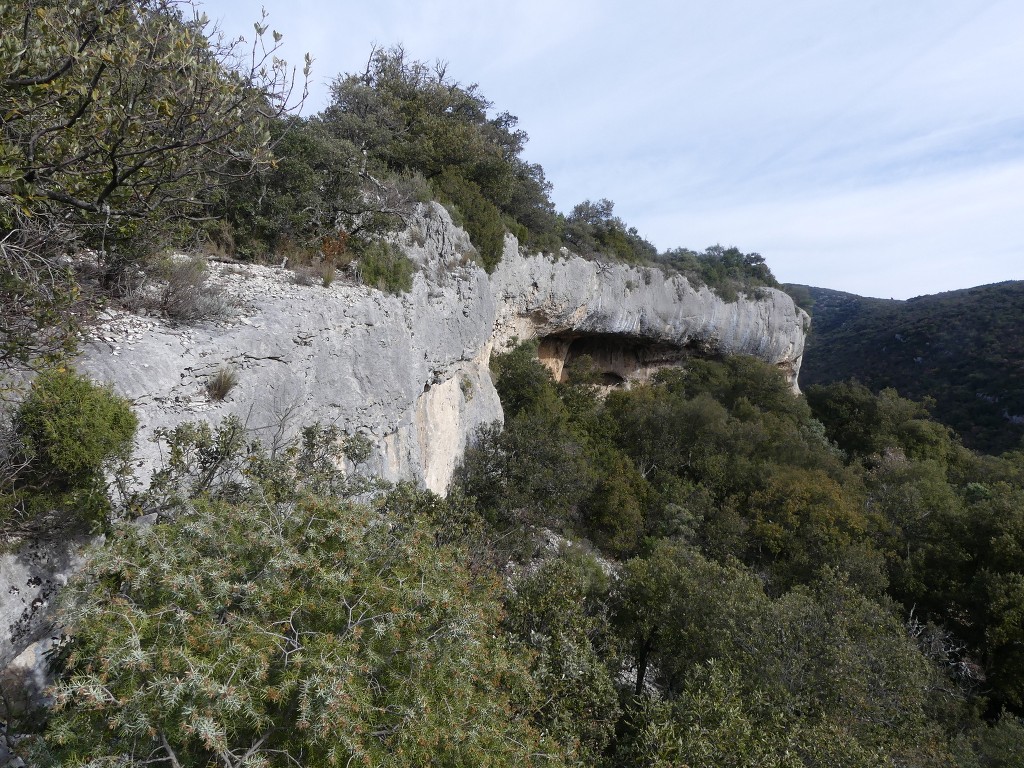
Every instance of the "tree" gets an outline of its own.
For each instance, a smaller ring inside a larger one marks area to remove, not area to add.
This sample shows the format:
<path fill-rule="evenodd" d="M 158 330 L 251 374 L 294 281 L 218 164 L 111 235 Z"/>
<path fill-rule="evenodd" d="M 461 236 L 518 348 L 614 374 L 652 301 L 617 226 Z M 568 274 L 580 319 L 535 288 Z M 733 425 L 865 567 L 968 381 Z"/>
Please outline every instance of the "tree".
<path fill-rule="evenodd" d="M 748 509 L 751 525 L 748 533 L 750 551 L 748 560 L 770 568 L 773 578 L 773 588 L 780 589 L 810 580 L 823 566 L 837 567 L 856 542 L 864 540 L 869 530 L 869 521 L 854 502 L 856 497 L 822 471 L 783 466 L 776 469 L 749 498 Z"/>
<path fill-rule="evenodd" d="M 481 256 L 482 263 L 491 271 L 501 258 L 504 232 L 511 228 L 523 239 L 534 238 L 549 245 L 557 224 L 549 194 L 550 187 L 540 166 L 526 162 L 521 156 L 529 136 L 517 126 L 517 117 L 505 112 L 490 117 L 491 102 L 484 97 L 477 84 L 463 85 L 450 79 L 443 61 L 430 64 L 410 59 L 400 46 L 391 49 L 373 48 L 363 71 L 337 77 L 332 88 L 333 102 L 320 116 L 328 130 L 364 152 L 363 174 L 417 172 L 433 184 L 435 194 L 459 214 Z"/>
<path fill-rule="evenodd" d="M 635 693 L 640 696 L 648 685 L 647 672 L 653 671 L 656 685 L 671 693 L 680 690 L 690 666 L 713 658 L 734 661 L 751 651 L 747 645 L 736 641 L 739 636 L 749 636 L 757 616 L 767 610 L 767 599 L 754 576 L 733 563 L 725 566 L 709 561 L 689 546 L 665 539 L 656 542 L 649 556 L 632 558 L 623 565 L 618 589 L 613 598 L 613 620 L 623 638 L 625 655 L 635 669 Z"/>
<path fill-rule="evenodd" d="M 61 258 L 80 241 L 100 251 L 110 281 L 117 280 L 136 257 L 132 246 L 177 216 L 201 216 L 210 191 L 229 179 L 249 175 L 272 160 L 267 120 L 290 110 L 294 75 L 274 55 L 281 36 L 275 32 L 269 47 L 264 41 L 267 25 L 257 21 L 255 42 L 247 53 L 238 41 L 224 41 L 190 0 L 28 0 L 0 5 L 0 188 L 0 324 L 5 332 L 0 359 L 5 365 L 22 364 L 44 353 L 59 351 L 71 335 L 52 329 L 72 322 L 70 307 L 76 295 L 76 277 L 61 265 Z M 43 332 L 34 334 L 25 318 L 40 324 Z M 150 218 L 159 209 L 160 220 Z"/>
<path fill-rule="evenodd" d="M 138 217 L 170 203 L 191 208 L 222 175 L 243 175 L 271 161 L 266 119 L 288 111 L 293 81 L 285 63 L 273 57 L 280 34 L 269 51 L 262 42 L 267 26 L 257 21 L 253 51 L 244 56 L 237 41 L 224 42 L 188 0 L 75 0 L 57 3 L 47 0 L 3 5 L 2 25 L 7 32 L 1 42 L 4 66 L 0 81 L 4 117 L 0 195 L 35 212 L 65 208 L 110 217 Z"/>
<path fill-rule="evenodd" d="M 679 272 L 699 285 L 706 285 L 726 300 L 735 301 L 741 291 L 747 293 L 761 286 L 781 288 L 761 255 L 757 253 L 744 254 L 735 247 L 724 248 L 720 245 L 714 245 L 701 252 L 696 252 L 686 248 L 671 249 L 656 257 L 660 263 Z"/>
<path fill-rule="evenodd" d="M 574 547 L 562 551 L 516 582 L 510 599 L 505 624 L 523 642 L 534 650 L 531 674 L 547 698 L 537 713 L 538 725 L 553 733 L 579 765 L 596 766 L 613 737 L 615 724 L 620 714 L 614 682 L 607 662 L 610 655 L 606 599 L 609 581 L 594 558 Z"/>
<path fill-rule="evenodd" d="M 734 563 L 719 566 L 688 548 L 662 539 L 647 557 L 631 559 L 623 567 L 617 592 L 612 596 L 613 621 L 623 639 L 626 661 L 636 668 L 635 696 L 627 715 L 627 737 L 619 745 L 625 752 L 662 760 L 637 764 L 828 765 L 871 766 L 886 764 L 922 766 L 950 766 L 943 734 L 929 715 L 929 694 L 947 682 L 907 635 L 891 602 L 871 600 L 831 571 L 809 587 L 799 586 L 777 599 L 767 597 L 754 573 Z"/>
<path fill-rule="evenodd" d="M 628 227 L 624 221 L 613 214 L 614 203 L 607 199 L 602 199 L 596 203 L 587 200 L 576 205 L 566 220 L 565 237 L 567 242 L 582 255 L 589 256 L 598 254 L 629 263 L 648 263 L 656 257 L 657 251 L 653 245 L 641 237 L 635 227 Z"/>

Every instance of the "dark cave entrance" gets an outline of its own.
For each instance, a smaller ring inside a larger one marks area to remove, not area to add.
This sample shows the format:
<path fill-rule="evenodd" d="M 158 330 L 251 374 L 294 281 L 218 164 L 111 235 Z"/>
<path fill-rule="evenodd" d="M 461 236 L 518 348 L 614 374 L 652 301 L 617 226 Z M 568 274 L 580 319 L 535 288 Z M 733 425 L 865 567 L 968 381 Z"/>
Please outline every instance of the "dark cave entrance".
<path fill-rule="evenodd" d="M 538 357 L 551 371 L 558 382 L 567 382 L 575 367 L 589 363 L 597 384 L 606 387 L 623 387 L 634 381 L 645 381 L 661 368 L 680 365 L 690 354 L 686 348 L 617 334 L 583 334 L 575 332 L 541 337 L 538 348 Z"/>

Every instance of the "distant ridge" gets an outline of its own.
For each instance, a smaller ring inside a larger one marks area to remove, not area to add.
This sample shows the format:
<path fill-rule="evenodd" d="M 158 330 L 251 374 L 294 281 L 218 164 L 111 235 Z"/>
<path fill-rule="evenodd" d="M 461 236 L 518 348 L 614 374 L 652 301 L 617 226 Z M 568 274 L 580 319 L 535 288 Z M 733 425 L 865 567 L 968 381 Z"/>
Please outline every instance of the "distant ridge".
<path fill-rule="evenodd" d="M 1024 435 L 1024 280 L 1006 282 L 902 300 L 871 298 L 813 286 L 792 286 L 797 290 L 805 289 L 814 301 L 812 329 L 807 343 L 800 375 L 801 387 L 855 378 L 875 391 L 894 386 L 902 395 L 914 399 L 935 398 L 934 416 L 958 431 L 967 446 L 993 454 L 1021 446 Z"/>

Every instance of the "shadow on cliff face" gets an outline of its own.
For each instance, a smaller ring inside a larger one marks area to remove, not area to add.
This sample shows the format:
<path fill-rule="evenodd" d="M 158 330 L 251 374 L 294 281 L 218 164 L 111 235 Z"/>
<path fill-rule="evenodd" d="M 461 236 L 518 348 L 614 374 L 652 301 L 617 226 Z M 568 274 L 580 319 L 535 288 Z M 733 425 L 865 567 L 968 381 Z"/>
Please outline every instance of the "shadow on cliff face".
<path fill-rule="evenodd" d="M 593 369 L 598 384 L 611 387 L 622 386 L 630 382 L 645 381 L 662 368 L 679 366 L 690 356 L 699 354 L 699 350 L 652 342 L 616 334 L 573 334 L 549 335 L 541 339 L 538 348 L 538 359 L 548 367 L 556 381 L 567 382 L 574 367 L 584 361 Z"/>
<path fill-rule="evenodd" d="M 40 732 L 46 720 L 46 708 L 50 703 L 45 690 L 53 682 L 46 653 L 60 640 L 56 637 L 46 637 L 25 649 L 11 664 L 0 670 L 0 768 L 23 768 L 26 764 L 14 754 L 18 743 L 28 735 Z"/>

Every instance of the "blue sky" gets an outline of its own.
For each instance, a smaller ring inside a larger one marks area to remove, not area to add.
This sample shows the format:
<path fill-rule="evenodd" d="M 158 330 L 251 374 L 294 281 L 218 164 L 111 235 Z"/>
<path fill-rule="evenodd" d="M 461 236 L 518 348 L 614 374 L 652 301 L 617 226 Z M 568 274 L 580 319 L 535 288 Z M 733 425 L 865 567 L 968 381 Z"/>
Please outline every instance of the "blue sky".
<path fill-rule="evenodd" d="M 778 0 L 697 0 L 614 2 L 603 0 L 507 0 L 500 4 L 466 0 L 327 2 L 323 0 L 264 0 L 270 25 L 285 35 L 284 57 L 299 64 L 306 50 L 316 59 L 307 115 L 327 104 L 329 81 L 340 73 L 362 69 L 372 45 L 402 44 L 415 59 L 448 61 L 448 74 L 463 83 L 476 82 L 498 110 L 513 112 L 531 138 L 525 156 L 544 167 L 561 211 L 584 199 L 612 198 L 617 213 L 659 247 L 684 246 L 699 249 L 718 242 L 763 254 L 779 279 L 876 296 L 901 298 L 1024 277 L 1024 4 L 1016 0 Z M 261 6 L 239 0 L 211 0 L 202 6 L 229 34 L 250 36 Z"/>

